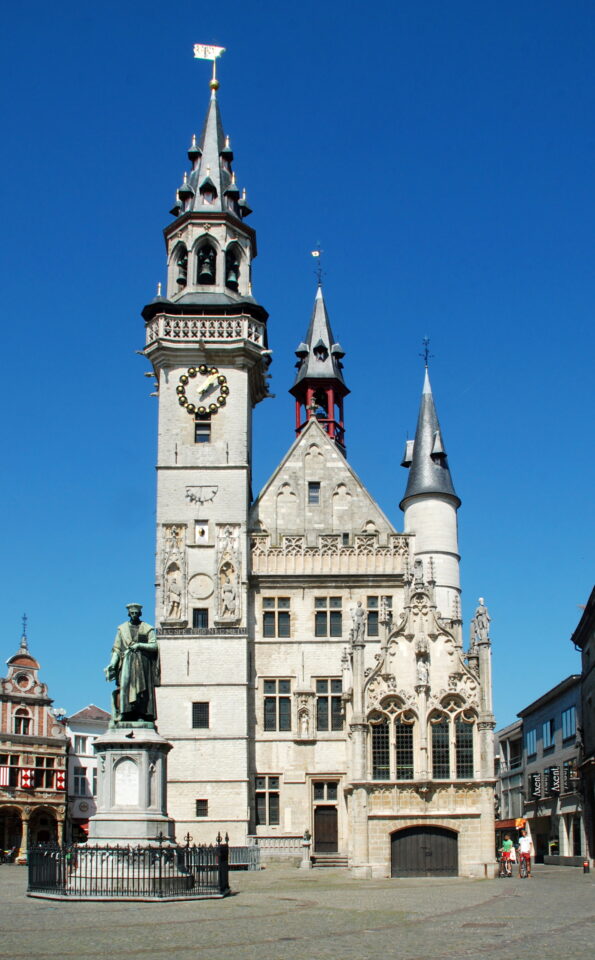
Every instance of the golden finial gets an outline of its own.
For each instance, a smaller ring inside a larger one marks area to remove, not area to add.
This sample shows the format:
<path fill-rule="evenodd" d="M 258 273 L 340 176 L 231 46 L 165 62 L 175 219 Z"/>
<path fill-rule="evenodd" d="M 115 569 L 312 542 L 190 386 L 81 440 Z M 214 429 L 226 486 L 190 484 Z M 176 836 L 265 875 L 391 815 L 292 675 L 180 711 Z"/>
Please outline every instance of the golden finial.
<path fill-rule="evenodd" d="M 227 136 L 225 138 L 225 146 L 228 150 L 230 147 L 230 138 L 231 137 Z"/>

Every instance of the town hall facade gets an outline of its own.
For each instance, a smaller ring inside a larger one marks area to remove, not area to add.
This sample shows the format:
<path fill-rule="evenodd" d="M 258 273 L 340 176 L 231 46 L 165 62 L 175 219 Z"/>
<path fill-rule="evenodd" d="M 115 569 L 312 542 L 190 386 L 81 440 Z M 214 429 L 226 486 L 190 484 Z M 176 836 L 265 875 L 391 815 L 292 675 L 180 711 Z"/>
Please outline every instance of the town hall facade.
<path fill-rule="evenodd" d="M 470 647 L 463 649 L 456 514 L 460 505 L 453 483 L 426 368 L 415 440 L 407 442 L 404 457 L 403 532 L 396 530 L 351 468 L 345 454 L 343 350 L 333 334 L 321 287 L 317 289 L 310 326 L 297 348 L 298 370 L 291 392 L 296 405 L 296 437 L 285 458 L 256 498 L 252 499 L 252 409 L 268 395 L 267 312 L 252 296 L 251 273 L 257 246 L 247 199 L 236 183 L 231 145 L 223 130 L 217 97 L 218 81 L 211 80 L 211 97 L 201 138 L 193 138 L 189 151 L 190 170 L 177 192 L 172 222 L 165 230 L 168 269 L 166 293 L 145 306 L 145 355 L 153 365 L 158 395 L 156 616 L 161 655 L 161 685 L 158 691 L 158 730 L 174 745 L 169 757 L 168 801 L 179 839 L 189 832 L 196 842 L 211 842 L 219 830 L 234 845 L 257 843 L 271 855 L 300 855 L 305 834 L 316 862 L 344 863 L 360 876 L 491 875 L 494 863 L 493 728 L 489 618 L 482 602 L 472 623 Z"/>

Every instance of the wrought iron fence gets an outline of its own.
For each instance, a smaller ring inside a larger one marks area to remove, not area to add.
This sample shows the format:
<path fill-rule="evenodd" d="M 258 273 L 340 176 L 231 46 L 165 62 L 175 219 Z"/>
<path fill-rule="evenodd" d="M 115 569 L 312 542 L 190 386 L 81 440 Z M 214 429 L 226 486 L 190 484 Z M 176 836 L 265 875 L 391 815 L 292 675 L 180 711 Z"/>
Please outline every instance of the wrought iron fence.
<path fill-rule="evenodd" d="M 218 838 L 216 845 L 202 846 L 168 844 L 162 838 L 157 846 L 93 846 L 85 844 L 70 844 L 62 846 L 49 844 L 39 845 L 28 851 L 28 895 L 66 898 L 134 899 L 193 898 L 220 897 L 228 894 L 229 846 Z"/>

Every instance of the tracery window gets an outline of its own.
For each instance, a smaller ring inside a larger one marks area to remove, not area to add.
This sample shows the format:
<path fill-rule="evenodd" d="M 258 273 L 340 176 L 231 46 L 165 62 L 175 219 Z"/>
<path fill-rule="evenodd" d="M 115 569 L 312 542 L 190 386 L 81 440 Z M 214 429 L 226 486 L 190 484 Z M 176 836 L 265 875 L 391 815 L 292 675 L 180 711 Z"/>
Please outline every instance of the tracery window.
<path fill-rule="evenodd" d="M 455 741 L 456 763 L 456 774 L 457 778 L 466 779 L 472 778 L 474 773 L 473 738 L 473 721 L 460 717 L 455 722 Z"/>
<path fill-rule="evenodd" d="M 430 719 L 430 726 L 432 761 L 432 779 L 471 779 L 474 775 L 474 742 L 475 714 L 462 708 L 461 702 L 453 700 L 446 707 L 444 712 L 435 713 Z"/>
<path fill-rule="evenodd" d="M 447 717 L 442 717 L 433 721 L 432 726 L 432 773 L 434 779 L 450 779 L 450 756 L 449 733 L 450 725 Z"/>
<path fill-rule="evenodd" d="M 410 780 L 414 778 L 413 726 L 413 720 L 408 720 L 403 714 L 395 719 L 395 746 L 396 768 L 396 779 Z"/>
<path fill-rule="evenodd" d="M 414 758 L 414 738 L 415 716 L 412 711 L 403 709 L 403 705 L 397 702 L 387 703 L 382 712 L 374 712 L 370 717 L 371 774 L 373 779 L 384 780 L 410 780 L 414 778 L 415 763 Z"/>
<path fill-rule="evenodd" d="M 390 755 L 389 732 L 389 725 L 388 718 L 383 717 L 373 724 L 371 729 L 372 739 L 372 778 L 376 780 L 386 780 L 390 779 Z"/>

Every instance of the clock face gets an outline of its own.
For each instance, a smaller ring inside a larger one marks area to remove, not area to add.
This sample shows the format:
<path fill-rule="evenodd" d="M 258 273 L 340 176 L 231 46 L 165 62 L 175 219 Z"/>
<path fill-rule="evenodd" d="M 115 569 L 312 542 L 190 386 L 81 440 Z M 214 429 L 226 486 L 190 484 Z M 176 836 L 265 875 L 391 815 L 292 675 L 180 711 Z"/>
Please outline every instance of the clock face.
<path fill-rule="evenodd" d="M 197 367 L 190 367 L 179 378 L 179 382 L 176 388 L 179 403 L 191 416 L 198 415 L 214 414 L 225 405 L 229 394 L 229 389 L 225 375 L 220 374 L 217 367 L 202 364 Z"/>

